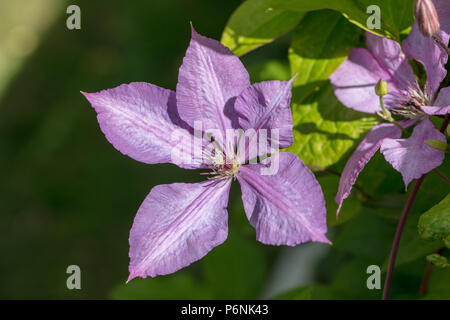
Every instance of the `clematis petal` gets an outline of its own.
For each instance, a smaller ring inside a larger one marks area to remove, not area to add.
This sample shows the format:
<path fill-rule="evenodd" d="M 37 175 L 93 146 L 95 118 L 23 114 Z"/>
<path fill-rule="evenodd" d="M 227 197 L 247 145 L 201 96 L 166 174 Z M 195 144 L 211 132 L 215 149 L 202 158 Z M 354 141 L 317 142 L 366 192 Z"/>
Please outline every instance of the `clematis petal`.
<path fill-rule="evenodd" d="M 141 82 L 123 84 L 115 88 L 101 91 L 96 93 L 83 93 L 96 111 L 99 124 L 108 141 L 120 152 L 138 161 L 150 164 L 161 163 L 174 163 L 172 153 L 175 148 L 179 151 L 178 156 L 187 158 L 182 164 L 180 160 L 178 165 L 185 168 L 198 167 L 190 157 L 191 148 L 190 147 L 191 137 L 188 131 L 182 129 L 182 124 L 176 112 L 175 92 L 150 84 Z M 179 135 L 173 135 L 176 131 Z"/>
<path fill-rule="evenodd" d="M 406 139 L 385 139 L 381 145 L 381 151 L 386 159 L 395 169 L 401 173 L 406 186 L 414 179 L 418 179 L 424 174 L 441 165 L 444 159 L 444 152 L 440 151 L 429 146 L 424 142 L 427 140 L 438 140 L 446 142 L 445 136 L 435 128 L 434 124 L 429 119 L 425 119 L 418 124 L 414 129 L 412 135 Z"/>
<path fill-rule="evenodd" d="M 374 90 L 376 83 L 381 79 L 388 81 L 389 92 L 385 97 L 385 103 L 389 106 L 390 101 L 396 99 L 392 95 L 406 88 L 410 81 L 414 82 L 414 74 L 406 59 L 401 53 L 400 45 L 394 41 L 367 33 L 367 45 L 370 50 L 359 48 L 354 48 L 348 57 L 333 74 L 329 78 L 333 86 L 335 94 L 340 101 L 346 106 L 361 112 L 374 113 L 382 110 L 379 104 L 379 99 Z"/>
<path fill-rule="evenodd" d="M 240 147 L 246 145 L 247 150 L 254 147 L 258 148 L 258 138 L 267 140 L 260 144 L 260 148 L 254 152 L 255 156 L 275 152 L 282 148 L 288 148 L 293 142 L 293 127 L 292 116 L 290 108 L 291 92 L 293 78 L 289 81 L 267 81 L 254 84 L 250 86 L 241 93 L 236 100 L 235 105 L 235 109 L 240 127 L 245 131 L 244 137 L 240 139 Z"/>
<path fill-rule="evenodd" d="M 444 33 L 446 37 L 450 36 L 450 2 L 447 0 L 433 0 L 433 2 L 436 8 L 436 11 L 438 14 L 440 25 L 441 32 L 443 32 Z"/>
<path fill-rule="evenodd" d="M 423 64 L 427 74 L 426 91 L 433 95 L 438 89 L 442 80 L 445 78 L 447 72 L 445 67 L 448 57 L 447 53 L 431 38 L 422 35 L 416 22 L 415 22 L 408 37 L 404 40 L 402 46 L 405 53 L 408 57 L 417 60 Z M 450 26 L 450 6 L 449 1 L 434 1 L 441 25 L 441 32 L 437 35 L 444 44 L 447 45 L 449 41 Z"/>
<path fill-rule="evenodd" d="M 450 87 L 446 87 L 441 89 L 437 98 L 435 102 L 434 101 L 434 106 L 423 106 L 421 107 L 427 114 L 432 115 L 445 115 L 449 113 L 450 113 Z"/>
<path fill-rule="evenodd" d="M 235 98 L 250 84 L 248 73 L 238 57 L 233 54 L 230 50 L 215 40 L 199 35 L 192 27 L 192 38 L 179 71 L 176 94 L 178 110 L 182 119 L 194 128 L 194 121 L 202 121 L 203 130 L 218 129 L 224 134 L 226 129 L 232 128 L 233 107 Z"/>
<path fill-rule="evenodd" d="M 394 125 L 389 123 L 383 123 L 373 127 L 371 130 L 361 142 L 346 164 L 341 176 L 339 183 L 338 191 L 335 200 L 338 205 L 337 215 L 339 214 L 343 201 L 349 196 L 352 188 L 355 183 L 358 176 L 368 162 L 379 149 L 384 139 L 391 138 L 397 138 L 401 137 L 401 130 Z M 411 121 L 401 123 L 406 128 L 414 123 Z"/>
<path fill-rule="evenodd" d="M 375 113 L 381 110 L 378 97 L 375 93 L 374 88 L 377 82 L 382 78 L 386 80 L 390 77 L 387 72 L 383 69 L 368 50 L 360 48 L 353 48 L 348 57 L 329 78 L 333 86 L 336 97 L 347 107 L 358 111 L 370 113 Z"/>
<path fill-rule="evenodd" d="M 271 175 L 262 175 L 262 170 L 266 170 L 268 163 L 242 166 L 237 177 L 241 186 L 243 204 L 248 220 L 256 230 L 257 241 L 267 244 L 278 245 L 282 244 L 292 246 L 309 240 L 330 243 L 325 234 L 327 230 L 326 223 L 326 212 L 324 198 L 321 188 L 313 174 L 296 155 L 283 152 L 266 159 L 270 161 L 277 161 L 274 157 L 279 156 L 279 167 L 277 172 Z"/>
<path fill-rule="evenodd" d="M 366 43 L 369 50 L 382 67 L 385 70 L 389 73 L 391 81 L 397 90 L 407 87 L 410 83 L 414 83 L 415 81 L 414 73 L 407 59 L 403 53 L 400 44 L 395 41 L 367 32 L 366 35 Z"/>
<path fill-rule="evenodd" d="M 129 280 L 138 277 L 156 276 L 172 273 L 202 258 L 213 248 L 224 242 L 227 237 L 227 205 L 231 180 L 209 180 L 204 182 L 192 184 L 178 183 L 167 185 L 160 185 L 153 188 L 139 209 L 129 236 L 130 252 Z"/>

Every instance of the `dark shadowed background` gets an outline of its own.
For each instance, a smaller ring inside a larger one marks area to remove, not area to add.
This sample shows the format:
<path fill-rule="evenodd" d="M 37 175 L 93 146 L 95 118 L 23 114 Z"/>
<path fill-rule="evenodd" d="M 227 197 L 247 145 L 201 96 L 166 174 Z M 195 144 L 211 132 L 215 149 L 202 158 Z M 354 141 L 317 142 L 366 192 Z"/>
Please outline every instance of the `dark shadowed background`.
<path fill-rule="evenodd" d="M 139 205 L 153 186 L 163 183 L 199 181 L 198 173 L 180 169 L 172 165 L 145 165 L 122 155 L 107 142 L 97 124 L 95 112 L 79 91 L 93 92 L 135 81 L 144 81 L 175 90 L 178 70 L 189 42 L 191 21 L 199 33 L 218 40 L 228 18 L 240 1 L 179 0 L 161 1 L 68 1 L 52 0 L 12 1 L 0 0 L 0 166 L 1 177 L 0 184 L 0 298 L 113 298 L 115 288 L 123 284 L 127 277 L 128 257 L 128 233 Z M 201 262 L 180 273 L 180 280 L 161 277 L 161 284 L 166 292 L 154 297 L 190 294 L 194 297 L 215 297 L 206 290 L 201 291 L 195 282 L 202 269 Z M 66 287 L 66 267 L 72 264 L 79 265 L 82 272 L 82 290 L 69 291 Z M 67 30 L 66 25 L 66 6 L 77 3 L 81 9 L 81 30 Z M 287 46 L 280 46 L 256 54 L 257 60 L 273 56 L 285 57 Z M 236 233 L 243 235 L 242 243 L 252 231 L 247 225 L 244 217 L 236 217 L 236 224 L 242 224 L 242 232 L 237 228 Z M 170 290 L 164 281 L 172 281 L 172 286 L 187 287 L 180 293 Z M 248 297 L 254 295 L 255 290 L 244 288 Z M 241 200 L 234 195 L 229 208 Z M 258 70 L 254 70 L 252 81 L 258 80 Z"/>

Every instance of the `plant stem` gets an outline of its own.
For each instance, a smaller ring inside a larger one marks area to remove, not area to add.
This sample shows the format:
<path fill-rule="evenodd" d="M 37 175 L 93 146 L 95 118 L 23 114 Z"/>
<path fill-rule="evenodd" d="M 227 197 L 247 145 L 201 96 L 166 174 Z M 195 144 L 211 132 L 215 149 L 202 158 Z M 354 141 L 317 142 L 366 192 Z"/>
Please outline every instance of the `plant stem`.
<path fill-rule="evenodd" d="M 426 268 L 425 273 L 420 285 L 419 291 L 419 295 L 422 297 L 426 295 L 428 289 L 428 285 L 431 275 L 433 269 L 433 265 L 432 263 L 428 263 Z M 440 254 L 442 250 L 442 248 L 437 250 L 434 253 Z"/>
<path fill-rule="evenodd" d="M 440 132 L 443 133 L 446 129 L 449 124 L 450 118 L 448 113 L 445 117 L 440 129 Z"/>
<path fill-rule="evenodd" d="M 419 296 L 423 297 L 426 295 L 428 287 L 429 279 L 430 279 L 433 268 L 433 264 L 429 263 L 428 263 L 426 268 L 424 276 L 420 285 L 419 292 Z"/>
<path fill-rule="evenodd" d="M 392 278 L 394 268 L 398 249 L 401 237 L 408 215 L 413 203 L 419 189 L 426 175 L 424 175 L 417 180 L 411 193 L 405 206 L 401 217 L 398 225 L 394 240 L 391 251 L 387 273 L 382 297 L 383 300 L 388 300 L 389 294 Z"/>
<path fill-rule="evenodd" d="M 449 179 L 442 173 L 437 169 L 433 169 L 434 172 L 448 184 L 450 184 L 450 179 Z"/>
<path fill-rule="evenodd" d="M 387 301 L 389 294 L 395 262 L 400 241 L 401 237 L 408 215 L 418 191 L 426 175 L 425 174 L 417 180 L 411 193 L 408 199 L 399 222 L 392 247 L 390 256 L 389 261 L 388 269 L 385 281 L 382 299 Z M 450 119 L 449 115 L 447 114 L 441 126 L 440 131 L 442 133 L 444 132 L 449 123 Z"/>

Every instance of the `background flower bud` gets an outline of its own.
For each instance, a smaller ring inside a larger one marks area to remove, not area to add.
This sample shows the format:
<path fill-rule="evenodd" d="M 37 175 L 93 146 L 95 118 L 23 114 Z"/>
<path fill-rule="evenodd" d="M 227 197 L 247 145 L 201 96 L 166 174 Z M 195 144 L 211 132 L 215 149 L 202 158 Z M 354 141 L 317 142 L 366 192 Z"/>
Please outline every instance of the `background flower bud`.
<path fill-rule="evenodd" d="M 414 13 L 416 21 L 418 25 L 420 31 L 423 35 L 427 37 L 431 37 L 437 34 L 440 30 L 440 25 L 439 20 L 436 9 L 432 1 L 433 0 L 416 0 L 415 4 Z"/>

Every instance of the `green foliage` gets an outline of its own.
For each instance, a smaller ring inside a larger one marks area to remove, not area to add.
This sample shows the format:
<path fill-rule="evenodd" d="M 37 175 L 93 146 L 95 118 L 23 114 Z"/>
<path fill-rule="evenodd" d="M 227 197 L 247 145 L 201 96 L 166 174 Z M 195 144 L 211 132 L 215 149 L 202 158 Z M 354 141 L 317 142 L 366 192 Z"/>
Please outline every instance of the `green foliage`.
<path fill-rule="evenodd" d="M 339 177 L 334 175 L 326 175 L 328 176 L 319 177 L 318 180 L 322 188 L 324 195 L 326 203 L 327 213 L 327 226 L 330 227 L 340 224 L 348 220 L 354 216 L 360 209 L 361 203 L 356 197 L 352 196 L 347 199 L 344 203 L 338 216 L 336 215 L 338 207 L 334 199 L 336 195 L 337 190 L 339 183 Z"/>
<path fill-rule="evenodd" d="M 247 68 L 251 77 L 253 82 L 269 81 L 275 79 L 282 80 L 286 81 L 290 79 L 290 73 L 289 66 L 287 62 L 286 63 L 282 61 L 276 60 L 270 60 L 262 63 L 260 62 L 250 63 Z"/>
<path fill-rule="evenodd" d="M 378 299 L 380 295 L 380 290 L 368 290 L 366 282 L 369 275 L 366 272 L 368 266 L 372 264 L 371 261 L 360 257 L 352 257 L 338 266 L 330 285 L 332 291 L 341 299 Z"/>
<path fill-rule="evenodd" d="M 226 241 L 211 252 L 200 262 L 203 267 L 202 277 L 196 277 L 184 271 L 169 275 L 143 279 L 133 279 L 128 285 L 124 282 L 116 287 L 111 294 L 111 298 L 116 299 L 256 299 L 260 296 L 263 284 L 267 274 L 267 260 L 263 250 L 262 245 L 258 245 L 254 240 L 250 240 L 233 230 Z"/>
<path fill-rule="evenodd" d="M 402 236 L 400 243 L 396 261 L 396 266 L 411 262 L 417 259 L 424 258 L 428 254 L 438 249 L 443 246 L 441 241 L 431 241 L 422 239 L 419 235 L 417 231 L 417 225 L 419 217 L 417 213 L 412 212 L 408 218 Z M 386 271 L 388 263 L 388 258 L 387 256 L 383 268 Z"/>
<path fill-rule="evenodd" d="M 331 85 L 327 82 L 320 90 L 299 104 L 294 100 L 292 105 L 294 132 L 294 143 L 286 150 L 297 154 L 306 164 L 326 167 L 336 163 L 359 141 L 360 137 L 368 131 L 376 122 L 374 117 L 357 112 L 343 106 L 335 97 Z"/>
<path fill-rule="evenodd" d="M 242 55 L 260 46 L 272 41 L 276 38 L 287 32 L 295 26 L 305 13 L 276 9 L 269 9 L 271 0 L 248 0 L 238 7 L 231 17 L 223 33 L 221 43 L 228 47 L 237 55 Z"/>
<path fill-rule="evenodd" d="M 442 201 L 423 214 L 419 219 L 418 228 L 420 235 L 425 239 L 431 239 L 435 240 L 437 239 L 444 240 L 450 237 L 450 194 L 448 194 Z"/>
<path fill-rule="evenodd" d="M 328 10 L 308 13 L 295 29 L 289 53 L 289 58 L 292 75 L 296 75 L 293 92 L 292 104 L 294 131 L 294 144 L 287 150 L 299 155 L 306 164 L 326 167 L 335 163 L 350 149 L 363 133 L 367 132 L 375 123 L 375 119 L 371 116 L 357 112 L 343 106 L 336 98 L 328 78 L 345 59 L 350 50 L 358 41 L 359 31 L 337 12 Z M 316 29 L 321 29 L 321 36 L 317 37 Z"/>
<path fill-rule="evenodd" d="M 237 55 L 241 55 L 269 42 L 292 29 L 306 12 L 323 9 L 333 9 L 339 12 L 352 23 L 365 30 L 400 41 L 401 37 L 410 27 L 413 22 L 413 0 L 285 0 L 247 0 L 237 8 L 231 17 L 222 35 L 222 43 L 227 46 Z M 380 8 L 381 15 L 380 19 L 381 29 L 369 29 L 366 24 L 373 12 L 368 13 L 367 8 L 374 4 Z M 323 28 L 327 28 L 329 22 L 325 22 L 313 29 L 310 36 L 318 39 L 325 38 L 322 34 Z"/>
<path fill-rule="evenodd" d="M 205 285 L 194 279 L 191 275 L 182 272 L 162 277 L 142 279 L 134 280 L 127 284 L 123 283 L 115 288 L 110 295 L 110 299 L 120 299 L 145 300 L 150 299 L 165 300 L 188 299 L 209 299 L 213 298 L 212 292 L 207 289 Z"/>
<path fill-rule="evenodd" d="M 274 0 L 256 1 L 250 0 L 243 3 L 232 15 L 221 40 L 237 54 L 243 54 L 274 39 L 294 27 L 288 53 L 291 76 L 296 76 L 293 86 L 292 108 L 294 129 L 294 144 L 286 150 L 295 153 L 318 174 L 318 178 L 323 190 L 327 207 L 327 223 L 329 227 L 337 226 L 334 237 L 331 257 L 338 259 L 332 262 L 334 269 L 325 284 L 302 285 L 278 296 L 277 299 L 327 299 L 337 297 L 341 299 L 371 299 L 380 297 L 381 292 L 368 290 L 365 282 L 367 278 L 366 267 L 372 264 L 379 265 L 385 273 L 397 224 L 407 197 L 400 174 L 389 165 L 381 154 L 377 153 L 361 174 L 357 182 L 358 187 L 344 203 L 339 218 L 335 216 L 337 208 L 334 198 L 338 187 L 339 177 L 334 175 L 335 169 L 341 171 L 350 154 L 363 135 L 378 122 L 375 117 L 348 109 L 336 99 L 328 78 L 347 57 L 351 49 L 362 45 L 363 29 L 399 41 L 408 35 L 413 19 L 413 0 L 318 0 L 314 1 L 298 0 Z M 429 173 L 409 215 L 400 244 L 396 264 L 396 282 L 392 287 L 392 297 L 401 299 L 418 298 L 418 290 L 426 264 L 424 257 L 443 246 L 442 241 L 450 243 L 447 220 L 449 204 L 447 199 L 420 217 L 423 212 L 447 195 L 448 189 L 435 187 L 443 182 L 436 176 Z M 287 80 L 283 62 L 270 61 L 262 65 L 259 70 L 272 70 L 264 76 L 259 76 L 258 80 L 268 80 L 270 75 L 276 75 L 277 79 Z M 369 14 L 365 11 L 369 5 L 378 5 L 381 10 L 381 30 L 368 30 L 366 24 Z M 437 283 L 430 283 L 430 297 L 446 296 L 443 288 L 437 287 Z M 289 11 L 303 14 L 295 18 L 287 19 L 277 31 L 276 26 Z M 443 266 L 445 257 L 432 255 L 427 259 Z M 267 36 L 263 36 L 260 27 L 263 23 L 267 25 Z M 417 232 L 418 222 L 423 238 Z M 442 170 L 448 169 L 448 160 Z"/>
<path fill-rule="evenodd" d="M 57 16 L 64 4 L 47 15 L 41 10 L 25 10 L 18 22 L 23 25 L 28 19 L 35 35 L 35 52 L 27 56 L 5 57 L 0 64 L 1 109 L 6 113 L 0 120 L 1 165 L 4 172 L 0 187 L 3 212 L 0 218 L 1 256 L 6 263 L 1 264 L 2 283 L 0 297 L 8 299 L 53 298 L 170 299 L 257 299 L 263 297 L 276 272 L 280 256 L 290 249 L 263 245 L 255 241 L 255 231 L 246 218 L 237 184 L 233 185 L 229 208 L 229 238 L 203 259 L 174 274 L 125 282 L 127 268 L 128 234 L 137 208 L 153 186 L 163 183 L 199 181 L 198 172 L 183 170 L 171 165 L 148 166 L 119 155 L 105 140 L 95 119 L 95 114 L 77 90 L 95 91 L 131 81 L 147 81 L 171 89 L 175 89 L 177 71 L 189 40 L 189 20 L 204 35 L 216 39 L 236 4 L 225 1 L 194 1 L 173 16 L 173 6 L 160 2 L 136 1 L 134 6 L 114 0 L 106 13 L 107 19 L 83 18 L 83 32 L 72 32 L 63 28 L 65 15 Z M 366 285 L 368 265 L 380 265 L 384 276 L 397 224 L 408 195 L 413 186 L 405 193 L 401 175 L 390 166 L 379 151 L 361 173 L 352 194 L 344 202 L 340 215 L 336 217 L 337 205 L 334 200 L 339 184 L 338 176 L 357 143 L 377 121 L 375 117 L 348 109 L 336 99 L 328 78 L 348 56 L 351 48 L 363 46 L 369 5 L 378 5 L 381 10 L 381 29 L 370 31 L 397 40 L 407 37 L 412 21 L 412 0 L 246 0 L 233 12 L 223 32 L 221 41 L 238 55 L 248 54 L 242 59 L 254 82 L 277 79 L 286 80 L 295 75 L 292 103 L 295 143 L 287 150 L 295 153 L 315 171 L 326 200 L 328 235 L 333 244 L 313 266 L 312 276 L 292 290 L 279 295 L 276 299 L 380 299 L 381 290 L 368 290 Z M 432 171 L 426 178 L 415 200 L 406 224 L 398 253 L 391 295 L 393 299 L 416 299 L 428 261 L 434 265 L 425 299 L 450 299 L 449 250 L 442 247 L 450 247 L 450 199 L 448 186 Z M 0 7 L 4 17 L 1 44 L 7 49 L 15 48 L 14 31 L 8 8 L 19 7 L 15 2 L 3 2 Z M 67 291 L 65 269 L 70 262 L 82 267 L 82 290 Z M 86 2 L 86 11 L 100 12 L 103 8 L 94 2 Z M 450 172 L 449 159 L 438 169 L 446 175 Z M 255 51 L 251 51 L 278 38 L 277 42 Z M 53 18 L 61 20 L 51 26 L 45 24 Z M 177 0 L 175 6 L 184 6 L 183 1 Z M 41 19 L 29 20 L 33 14 Z M 436 124 L 443 120 L 435 117 Z"/>
<path fill-rule="evenodd" d="M 214 293 L 216 299 L 258 299 L 267 273 L 267 268 L 268 264 L 261 244 L 257 244 L 255 240 L 246 238 L 235 232 L 231 232 L 226 242 L 207 255 L 203 260 L 205 281 Z"/>
<path fill-rule="evenodd" d="M 360 34 L 359 30 L 338 13 L 330 10 L 324 10 L 320 11 L 307 13 L 294 31 L 288 56 L 290 62 L 292 75 L 297 75 L 293 86 L 296 88 L 295 92 L 294 101 L 299 102 L 321 87 L 327 82 L 328 78 L 346 58 L 351 49 L 357 44 Z M 320 36 L 318 36 L 318 30 L 320 30 Z"/>
<path fill-rule="evenodd" d="M 351 220 L 339 227 L 336 235 L 333 241 L 334 247 L 342 251 L 367 260 L 372 264 L 380 265 L 389 254 L 395 230 L 395 225 L 388 220 L 376 213 L 381 209 L 375 209 L 362 207 L 358 214 Z"/>
<path fill-rule="evenodd" d="M 450 267 L 450 263 L 449 263 L 447 258 L 436 253 L 432 254 L 427 256 L 427 261 L 437 267 L 441 268 L 445 268 Z"/>
<path fill-rule="evenodd" d="M 326 300 L 333 299 L 333 294 L 328 286 L 318 285 L 308 285 L 288 291 L 277 296 L 273 299 L 280 300 Z"/>
<path fill-rule="evenodd" d="M 428 299 L 439 299 L 441 300 L 446 299 L 446 300 L 450 299 L 450 285 L 449 287 L 450 279 L 450 268 L 434 268 L 431 275 L 426 296 L 423 298 Z"/>
<path fill-rule="evenodd" d="M 271 8 L 300 11 L 308 11 L 328 8 L 340 11 L 347 19 L 361 28 L 371 32 L 398 40 L 400 39 L 400 34 L 406 29 L 410 27 L 413 22 L 413 10 L 414 0 L 317 0 L 313 1 L 307 0 L 272 0 L 268 4 Z M 371 16 L 367 12 L 367 8 L 372 5 L 376 5 L 380 8 L 381 14 L 381 29 L 374 29 L 372 30 L 367 27 L 367 19 Z"/>

